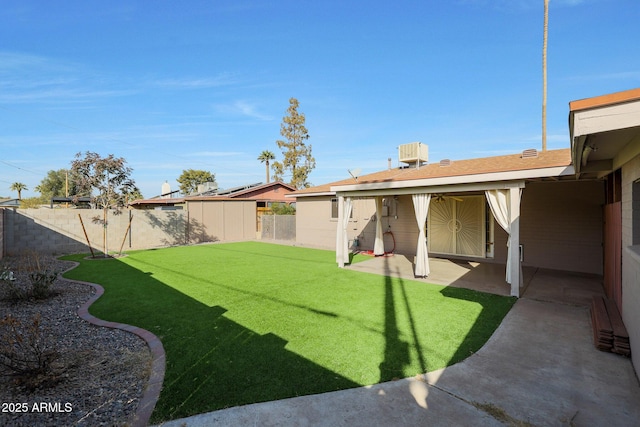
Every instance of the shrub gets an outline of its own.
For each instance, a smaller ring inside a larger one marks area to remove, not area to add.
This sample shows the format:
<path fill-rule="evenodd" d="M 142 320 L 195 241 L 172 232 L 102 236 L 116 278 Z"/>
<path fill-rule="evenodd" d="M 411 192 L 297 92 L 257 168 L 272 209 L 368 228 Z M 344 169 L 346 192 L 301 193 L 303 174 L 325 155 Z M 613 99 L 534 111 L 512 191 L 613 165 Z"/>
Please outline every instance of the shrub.
<path fill-rule="evenodd" d="M 31 295 L 36 299 L 45 299 L 53 294 L 51 288 L 57 276 L 56 272 L 50 272 L 46 271 L 38 271 L 29 274 L 30 281 L 32 286 L 31 291 Z"/>
<path fill-rule="evenodd" d="M 28 298 L 27 292 L 17 285 L 15 277 L 13 271 L 10 270 L 8 266 L 4 265 L 0 271 L 0 284 L 3 284 L 7 290 L 9 295 L 9 299 L 16 300 L 24 299 Z"/>
<path fill-rule="evenodd" d="M 0 284 L 4 286 L 8 294 L 8 299 L 15 301 L 34 299 L 45 299 L 55 294 L 51 288 L 57 277 L 57 273 L 48 267 L 40 255 L 36 253 L 27 253 L 19 257 L 16 262 L 16 274 L 5 265 L 0 272 Z"/>
<path fill-rule="evenodd" d="M 295 215 L 296 211 L 296 209 L 294 205 L 283 203 L 272 203 L 271 208 L 271 212 L 276 215 Z"/>
<path fill-rule="evenodd" d="M 31 389 L 44 385 L 51 385 L 59 380 L 59 370 L 54 368 L 54 363 L 59 357 L 59 353 L 48 344 L 41 325 L 41 317 L 38 313 L 26 325 L 11 315 L 5 316 L 0 322 L 0 370 L 16 377 L 17 382 Z"/>

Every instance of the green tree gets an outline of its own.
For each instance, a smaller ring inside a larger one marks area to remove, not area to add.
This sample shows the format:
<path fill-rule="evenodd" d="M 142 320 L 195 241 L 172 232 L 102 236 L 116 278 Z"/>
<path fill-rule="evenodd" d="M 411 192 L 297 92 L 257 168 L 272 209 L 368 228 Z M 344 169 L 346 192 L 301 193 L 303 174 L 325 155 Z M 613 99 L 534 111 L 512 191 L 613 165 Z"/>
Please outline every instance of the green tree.
<path fill-rule="evenodd" d="M 275 215 L 295 215 L 296 211 L 296 210 L 295 206 L 290 204 L 284 203 L 272 203 L 271 208 L 271 213 Z"/>
<path fill-rule="evenodd" d="M 305 126 L 305 115 L 298 112 L 299 103 L 297 99 L 291 97 L 287 116 L 283 117 L 280 133 L 286 140 L 277 140 L 276 143 L 283 153 L 284 157 L 282 162 L 275 161 L 272 166 L 274 172 L 274 180 L 282 182 L 285 172 L 290 172 L 291 176 L 290 184 L 298 189 L 309 187 L 308 176 L 316 165 L 314 157 L 312 155 L 312 146 L 304 144 L 309 137 L 308 132 Z"/>
<path fill-rule="evenodd" d="M 13 191 L 17 191 L 19 200 L 22 199 L 21 194 L 23 190 L 28 190 L 27 186 L 23 183 L 19 182 L 13 182 L 9 188 Z"/>
<path fill-rule="evenodd" d="M 270 163 L 271 160 L 275 160 L 275 156 L 271 151 L 265 150 L 259 155 L 260 156 L 256 159 L 258 160 L 262 163 L 266 163 L 266 184 L 270 183 L 270 177 L 269 173 Z"/>
<path fill-rule="evenodd" d="M 180 190 L 183 195 L 188 195 L 196 192 L 199 185 L 204 183 L 209 182 L 215 183 L 215 175 L 208 171 L 200 170 L 189 169 L 183 171 L 177 181 L 180 185 Z"/>
<path fill-rule="evenodd" d="M 35 190 L 39 192 L 44 199 L 50 199 L 54 197 L 66 197 L 75 195 L 77 193 L 75 184 L 69 176 L 69 171 L 66 169 L 61 169 L 57 170 L 50 170 L 45 178 L 43 178 L 39 185 L 35 187 Z"/>
<path fill-rule="evenodd" d="M 48 202 L 44 197 L 40 196 L 38 197 L 33 197 L 25 198 L 20 200 L 20 208 L 25 209 L 36 209 L 40 208 L 40 206 Z"/>
<path fill-rule="evenodd" d="M 83 158 L 81 153 L 77 153 L 75 159 L 71 164 L 71 175 L 77 187 L 77 192 L 74 196 L 75 200 L 81 195 L 89 195 L 95 205 L 103 210 L 103 215 L 102 219 L 98 217 L 93 218 L 94 222 L 101 223 L 104 228 L 103 234 L 104 256 L 108 256 L 107 238 L 108 224 L 108 210 L 112 209 L 114 215 L 121 214 L 121 208 L 125 206 L 131 195 L 140 192 L 131 176 L 132 169 L 126 166 L 125 158 L 117 158 L 112 154 L 104 158 L 93 152 L 86 152 Z"/>
<path fill-rule="evenodd" d="M 144 198 L 140 190 L 139 191 L 138 189 L 133 191 L 127 195 L 127 203 L 128 203 L 135 200 L 144 199 Z"/>

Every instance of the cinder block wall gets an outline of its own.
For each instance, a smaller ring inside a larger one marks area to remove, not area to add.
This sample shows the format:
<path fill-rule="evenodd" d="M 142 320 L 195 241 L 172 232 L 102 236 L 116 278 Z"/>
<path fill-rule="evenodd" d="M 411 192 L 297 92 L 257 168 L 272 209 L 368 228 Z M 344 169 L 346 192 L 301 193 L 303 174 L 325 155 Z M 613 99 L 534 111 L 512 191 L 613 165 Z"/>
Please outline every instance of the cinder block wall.
<path fill-rule="evenodd" d="M 4 255 L 14 255 L 27 251 L 35 251 L 53 255 L 72 253 L 89 252 L 89 246 L 82 227 L 83 222 L 91 247 L 99 252 L 104 249 L 104 226 L 93 219 L 103 217 L 103 210 L 69 209 L 25 209 L 5 210 L 3 224 Z M 152 248 L 190 243 L 221 240 L 216 236 L 209 233 L 188 234 L 194 230 L 207 230 L 210 226 L 189 218 L 187 211 L 167 211 L 125 210 L 119 215 L 108 214 L 107 241 L 107 251 L 118 251 L 123 244 L 123 250 Z M 131 215 L 131 228 L 127 231 Z"/>
<path fill-rule="evenodd" d="M 4 213 L 5 209 L 0 209 L 0 260 L 3 258 L 4 254 Z"/>

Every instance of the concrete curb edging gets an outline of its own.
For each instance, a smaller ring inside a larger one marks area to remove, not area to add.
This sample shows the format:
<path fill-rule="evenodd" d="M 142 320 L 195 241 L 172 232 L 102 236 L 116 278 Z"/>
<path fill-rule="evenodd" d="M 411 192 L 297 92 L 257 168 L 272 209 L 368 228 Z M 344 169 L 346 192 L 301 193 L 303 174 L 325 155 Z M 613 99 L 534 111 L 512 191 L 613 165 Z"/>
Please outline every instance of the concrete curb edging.
<path fill-rule="evenodd" d="M 77 283 L 84 284 L 93 287 L 96 292 L 78 309 L 77 313 L 80 318 L 94 325 L 104 327 L 123 330 L 135 334 L 145 341 L 151 353 L 152 361 L 151 359 L 150 375 L 145 387 L 133 420 L 133 426 L 140 427 L 147 426 L 152 413 L 158 400 L 161 391 L 165 373 L 166 357 L 162 343 L 154 334 L 144 329 L 134 326 L 121 323 L 102 320 L 90 314 L 88 310 L 90 306 L 104 294 L 104 288 L 98 284 L 61 277 L 62 279 Z M 80 264 L 73 261 L 74 265 L 60 274 L 60 276 L 78 266 Z"/>

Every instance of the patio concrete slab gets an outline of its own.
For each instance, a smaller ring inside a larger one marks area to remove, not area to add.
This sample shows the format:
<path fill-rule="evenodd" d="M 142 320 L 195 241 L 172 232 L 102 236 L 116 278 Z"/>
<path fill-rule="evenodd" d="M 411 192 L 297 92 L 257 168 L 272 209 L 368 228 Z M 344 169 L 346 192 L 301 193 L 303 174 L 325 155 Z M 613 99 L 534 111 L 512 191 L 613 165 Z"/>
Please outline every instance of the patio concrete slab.
<path fill-rule="evenodd" d="M 380 425 L 487 426 L 511 425 L 562 426 L 637 426 L 640 419 L 640 385 L 629 358 L 597 350 L 593 344 L 587 299 L 589 294 L 599 292 L 597 278 L 550 271 L 532 271 L 529 286 L 491 338 L 476 354 L 453 366 L 418 377 L 353 389 L 232 408 L 163 423 L 166 427 L 223 425 L 228 426 L 260 425 L 273 426 L 362 426 Z M 380 273 L 394 271 L 393 264 L 382 262 Z M 454 280 L 460 282 L 470 272 Z M 484 275 L 476 273 L 472 276 L 476 279 Z M 455 266 L 448 274 L 455 274 Z"/>
<path fill-rule="evenodd" d="M 346 267 L 352 270 L 377 274 L 383 274 L 410 280 L 416 280 L 441 285 L 474 289 L 482 291 L 506 296 L 510 295 L 510 287 L 505 280 L 505 264 L 444 259 L 440 258 L 429 258 L 430 272 L 428 278 L 416 278 L 414 274 L 413 257 L 396 254 L 392 256 L 373 257 L 369 260 L 352 264 Z M 523 267 L 523 281 L 525 285 L 529 284 L 536 270 L 535 268 Z"/>

